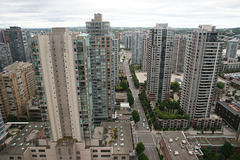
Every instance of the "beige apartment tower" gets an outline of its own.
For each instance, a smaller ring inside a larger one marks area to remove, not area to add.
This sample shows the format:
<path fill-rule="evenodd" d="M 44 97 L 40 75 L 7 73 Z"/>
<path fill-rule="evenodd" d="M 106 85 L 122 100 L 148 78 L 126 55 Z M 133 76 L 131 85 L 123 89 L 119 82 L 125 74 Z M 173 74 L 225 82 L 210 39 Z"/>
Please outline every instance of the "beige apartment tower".
<path fill-rule="evenodd" d="M 27 119 L 26 112 L 26 102 L 30 99 L 36 96 L 36 81 L 35 76 L 34 69 L 31 63 L 21 62 L 16 62 L 4 68 L 4 70 L 0 75 L 0 83 L 2 84 L 0 90 L 0 96 L 1 98 L 0 103 L 0 107 L 2 115 L 5 120 L 8 115 L 13 115 L 18 117 L 19 119 L 24 118 L 22 119 Z"/>
<path fill-rule="evenodd" d="M 41 105 L 43 120 L 47 128 L 46 133 L 47 136 L 54 141 L 56 141 L 65 137 L 71 137 L 79 142 L 85 137 L 90 137 L 92 128 L 91 123 L 92 119 L 90 118 L 91 112 L 89 101 L 89 94 L 87 62 L 87 48 L 84 48 L 85 43 L 85 38 L 69 32 L 68 28 L 53 28 L 51 33 L 48 35 L 41 35 L 31 38 L 31 45 L 33 56 L 33 63 L 37 66 L 36 72 L 39 85 L 40 105 Z"/>

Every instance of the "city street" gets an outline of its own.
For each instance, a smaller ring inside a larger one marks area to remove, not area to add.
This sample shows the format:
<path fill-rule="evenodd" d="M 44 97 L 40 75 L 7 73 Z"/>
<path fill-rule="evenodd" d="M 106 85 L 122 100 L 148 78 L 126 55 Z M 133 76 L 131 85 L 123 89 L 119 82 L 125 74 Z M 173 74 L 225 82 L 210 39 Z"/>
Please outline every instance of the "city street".
<path fill-rule="evenodd" d="M 129 87 L 132 92 L 133 96 L 135 100 L 134 104 L 132 106 L 133 110 L 135 110 L 139 111 L 140 119 L 140 121 L 135 124 L 135 129 L 133 129 L 133 135 L 135 148 L 138 142 L 143 142 L 145 146 L 145 150 L 144 152 L 148 157 L 151 160 L 159 160 L 159 157 L 156 148 L 156 143 L 157 143 L 159 139 L 155 136 L 157 135 L 152 134 L 149 129 L 147 129 L 148 124 L 146 119 L 145 114 L 142 108 L 142 106 L 140 100 L 138 96 L 139 92 L 139 90 L 135 88 L 133 82 L 128 64 L 128 59 L 131 57 L 125 53 L 122 54 L 126 56 L 126 60 L 124 61 L 124 65 L 127 78 L 127 79 L 129 83 Z M 124 50 L 122 51 L 125 52 Z M 145 121 L 142 120 L 144 119 Z"/>

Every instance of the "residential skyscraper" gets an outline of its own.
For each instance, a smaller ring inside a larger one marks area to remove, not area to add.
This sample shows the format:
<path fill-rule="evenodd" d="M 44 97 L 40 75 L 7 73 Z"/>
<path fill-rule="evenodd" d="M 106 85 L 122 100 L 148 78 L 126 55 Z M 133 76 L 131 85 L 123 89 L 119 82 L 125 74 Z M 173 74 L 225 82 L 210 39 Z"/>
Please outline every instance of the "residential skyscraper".
<path fill-rule="evenodd" d="M 186 40 L 187 40 L 186 36 L 182 35 L 177 35 L 174 37 L 174 41 L 173 46 L 174 46 L 173 59 L 173 64 L 172 62 L 173 66 L 172 71 L 174 73 L 183 73 L 184 60 L 185 56 L 186 44 Z"/>
<path fill-rule="evenodd" d="M 5 43 L 4 34 L 4 30 L 0 30 L 0 43 Z"/>
<path fill-rule="evenodd" d="M 120 45 L 119 38 L 113 38 L 112 41 L 112 46 L 113 58 L 114 56 L 113 61 L 114 73 L 115 83 L 114 87 L 116 85 L 119 79 L 119 65 L 120 57 L 119 53 Z"/>
<path fill-rule="evenodd" d="M 182 86 L 181 100 L 180 105 L 184 112 L 184 113 L 189 115 L 190 119 L 199 118 L 204 118 L 209 117 L 214 93 L 219 71 L 221 55 L 222 55 L 222 42 L 218 39 L 220 33 L 215 31 L 215 27 L 210 25 L 200 25 L 199 28 L 189 33 L 188 37 L 185 57 L 184 68 L 184 77 L 183 81 Z"/>
<path fill-rule="evenodd" d="M 132 34 L 132 49 L 131 47 L 132 53 L 132 63 L 135 64 L 135 63 L 140 64 L 142 63 L 142 59 L 143 45 L 143 35 L 142 31 L 134 31 Z"/>
<path fill-rule="evenodd" d="M 31 60 L 31 56 L 30 52 L 29 43 L 30 34 L 28 30 L 22 30 L 22 36 L 24 48 L 25 53 L 26 61 L 30 63 L 33 62 Z"/>
<path fill-rule="evenodd" d="M 94 14 L 94 18 L 92 21 L 86 22 L 86 28 L 89 35 L 90 43 L 90 50 L 91 72 L 92 87 L 93 91 L 92 93 L 93 99 L 94 122 L 97 126 L 103 121 L 111 120 L 113 110 L 115 103 L 115 97 L 114 74 L 112 48 L 112 40 L 109 34 L 110 30 L 110 23 L 107 21 L 102 21 L 102 15 L 98 13 L 99 14 Z"/>
<path fill-rule="evenodd" d="M 230 58 L 236 58 L 237 54 L 238 47 L 238 43 L 239 43 L 237 39 L 231 39 L 233 40 L 229 40 L 227 44 L 227 48 L 226 55 L 225 57 Z"/>
<path fill-rule="evenodd" d="M 0 72 L 2 72 L 4 67 L 5 67 L 13 63 L 11 53 L 10 48 L 8 43 L 1 43 L 0 41 L 0 56 L 1 54 L 0 59 Z"/>
<path fill-rule="evenodd" d="M 2 84 L 0 90 L 0 107 L 2 115 L 5 120 L 8 115 L 13 115 L 18 117 L 19 119 L 23 118 L 26 119 L 26 102 L 30 99 L 36 95 L 36 80 L 34 71 L 33 67 L 31 63 L 20 62 L 16 62 L 4 68 L 4 70 L 0 75 L 0 83 Z"/>
<path fill-rule="evenodd" d="M 25 63 L 26 59 L 24 45 L 22 37 L 22 32 L 20 27 L 10 27 L 10 29 L 8 29 L 4 30 L 5 43 L 9 43 L 10 48 L 12 56 L 13 62 L 18 61 L 24 61 Z"/>
<path fill-rule="evenodd" d="M 149 35 L 148 34 L 144 34 L 143 37 L 143 44 L 142 59 L 142 67 L 141 65 L 142 69 L 142 72 L 146 72 L 147 70 L 147 65 L 148 51 L 148 47 Z"/>
<path fill-rule="evenodd" d="M 148 56 L 147 73 L 147 94 L 150 99 L 156 101 L 161 100 L 161 101 L 165 100 L 169 98 L 170 89 L 171 77 L 172 62 L 173 48 L 173 36 L 174 32 L 173 31 L 168 25 L 168 24 L 163 23 L 165 24 L 157 24 L 155 28 L 150 29 L 149 38 Z"/>
<path fill-rule="evenodd" d="M 31 38 L 31 48 L 33 56 L 33 63 L 36 67 L 36 74 L 38 82 L 40 105 L 42 112 L 43 122 L 45 122 L 46 131 L 46 136 L 54 141 L 56 141 L 65 137 L 71 137 L 79 141 L 90 137 L 93 127 L 92 118 L 92 106 L 91 91 L 92 93 L 91 84 L 91 78 L 87 76 L 91 73 L 88 69 L 90 66 L 90 61 L 88 57 L 89 45 L 89 40 L 87 35 L 80 36 L 75 34 L 71 34 L 68 28 L 53 28 L 51 33 L 48 35 L 39 35 Z"/>

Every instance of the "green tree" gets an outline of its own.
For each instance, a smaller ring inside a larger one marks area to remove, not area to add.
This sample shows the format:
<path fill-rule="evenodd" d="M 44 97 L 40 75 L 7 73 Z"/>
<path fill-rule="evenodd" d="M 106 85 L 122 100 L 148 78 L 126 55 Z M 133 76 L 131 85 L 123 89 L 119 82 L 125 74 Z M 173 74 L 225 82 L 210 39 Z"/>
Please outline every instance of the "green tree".
<path fill-rule="evenodd" d="M 162 155 L 159 156 L 160 160 L 163 160 L 164 156 Z"/>
<path fill-rule="evenodd" d="M 171 82 L 171 89 L 175 92 L 179 90 L 180 88 L 180 84 L 177 82 Z"/>
<path fill-rule="evenodd" d="M 130 106 L 134 103 L 134 99 L 131 92 L 128 92 L 127 94 L 129 105 L 130 103 Z"/>
<path fill-rule="evenodd" d="M 9 122 L 18 122 L 18 118 L 16 116 L 12 115 L 8 115 L 6 118 L 6 121 Z"/>
<path fill-rule="evenodd" d="M 215 159 L 218 160 L 224 160 L 225 158 L 223 154 L 221 153 L 216 153 L 215 155 Z"/>
<path fill-rule="evenodd" d="M 213 153 L 208 149 L 204 147 L 202 148 L 201 149 L 204 155 L 203 156 L 204 159 L 209 160 L 215 160 L 215 157 Z"/>
<path fill-rule="evenodd" d="M 127 91 L 128 87 L 129 87 L 127 81 L 123 79 L 120 84 L 120 86 L 124 89 L 122 90 Z"/>
<path fill-rule="evenodd" d="M 224 89 L 225 85 L 225 83 L 218 81 L 217 83 L 217 87 L 221 89 Z"/>
<path fill-rule="evenodd" d="M 133 117 L 135 123 L 136 123 L 140 121 L 140 117 L 138 111 L 134 110 L 132 113 L 132 117 Z"/>
<path fill-rule="evenodd" d="M 123 89 L 124 88 L 119 85 L 116 85 L 115 88 L 116 91 L 122 91 Z"/>
<path fill-rule="evenodd" d="M 240 160 L 240 155 L 235 153 L 231 155 L 228 160 Z"/>
<path fill-rule="evenodd" d="M 232 147 L 231 143 L 227 142 L 225 142 L 223 146 L 221 151 L 225 158 L 228 159 L 232 154 L 233 147 Z"/>
<path fill-rule="evenodd" d="M 145 153 L 141 153 L 138 157 L 138 160 L 149 160 L 149 159 Z"/>
<path fill-rule="evenodd" d="M 140 141 L 137 145 L 136 150 L 139 155 L 143 152 L 144 152 L 145 148 L 144 144 L 141 142 Z"/>
<path fill-rule="evenodd" d="M 235 95 L 237 92 L 236 88 L 233 92 L 232 90 L 232 96 L 236 96 Z"/>

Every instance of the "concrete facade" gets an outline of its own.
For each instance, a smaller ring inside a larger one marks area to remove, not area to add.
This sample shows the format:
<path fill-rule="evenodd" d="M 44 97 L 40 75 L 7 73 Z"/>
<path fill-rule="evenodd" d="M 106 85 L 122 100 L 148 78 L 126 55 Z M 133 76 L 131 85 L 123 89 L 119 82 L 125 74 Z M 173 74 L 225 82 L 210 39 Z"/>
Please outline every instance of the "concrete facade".
<path fill-rule="evenodd" d="M 13 63 L 12 57 L 9 45 L 7 42 L 7 44 L 5 43 L 1 43 L 0 41 L 0 56 L 1 54 L 0 59 L 0 72 L 2 72 L 4 67 L 5 67 Z"/>
<path fill-rule="evenodd" d="M 143 35 L 142 31 L 136 31 L 132 32 L 132 49 L 131 47 L 132 53 L 132 63 L 135 64 L 135 63 L 140 64 L 142 63 L 142 59 L 143 45 Z"/>
<path fill-rule="evenodd" d="M 175 73 L 183 73 L 184 61 L 185 57 L 186 43 L 187 39 L 186 36 L 182 35 L 176 35 L 174 39 L 174 44 L 173 42 L 174 48 L 173 57 L 173 61 L 172 65 L 173 63 L 172 72 Z"/>
<path fill-rule="evenodd" d="M 147 72 L 147 65 L 148 51 L 148 44 L 149 38 L 148 34 L 144 34 L 143 37 L 143 44 L 142 59 L 142 67 L 141 65 L 142 69 L 142 72 Z"/>
<path fill-rule="evenodd" d="M 238 43 L 239 43 L 237 39 L 231 39 L 233 40 L 229 40 L 227 44 L 227 48 L 226 55 L 227 58 L 236 58 L 237 54 L 238 47 Z"/>
<path fill-rule="evenodd" d="M 180 105 L 184 112 L 184 113 L 189 115 L 191 120 L 195 118 L 205 118 L 209 117 L 212 103 L 213 97 L 215 90 L 220 65 L 220 61 L 222 54 L 222 44 L 224 43 L 218 40 L 218 35 L 221 33 L 216 32 L 214 27 L 211 27 L 207 25 L 200 25 L 199 28 L 189 33 L 188 38 L 186 50 L 185 60 L 184 67 L 184 76 L 182 85 L 181 100 Z"/>
<path fill-rule="evenodd" d="M 31 38 L 31 48 L 33 56 L 33 62 L 36 67 L 36 74 L 38 82 L 39 90 L 38 90 L 43 120 L 45 128 L 46 136 L 55 142 L 59 139 L 66 137 L 71 137 L 78 141 L 91 136 L 92 127 L 92 103 L 90 93 L 92 92 L 90 80 L 88 76 L 90 64 L 88 57 L 89 40 L 88 37 L 69 33 L 68 28 L 53 28 L 51 33 L 48 35 L 41 35 Z"/>

